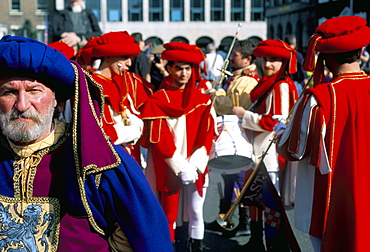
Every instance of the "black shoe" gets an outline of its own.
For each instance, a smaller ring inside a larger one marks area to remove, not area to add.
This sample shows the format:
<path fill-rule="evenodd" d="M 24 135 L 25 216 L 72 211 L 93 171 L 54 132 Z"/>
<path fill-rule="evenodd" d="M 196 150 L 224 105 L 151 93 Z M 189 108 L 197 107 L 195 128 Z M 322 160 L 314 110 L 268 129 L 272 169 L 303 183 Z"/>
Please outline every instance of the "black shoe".
<path fill-rule="evenodd" d="M 265 247 L 262 240 L 260 241 L 255 240 L 251 239 L 250 240 L 247 244 L 243 245 L 239 245 L 233 248 L 232 248 L 231 252 L 244 252 L 248 251 L 253 252 L 266 252 Z"/>
<path fill-rule="evenodd" d="M 239 206 L 239 223 L 237 227 L 236 228 L 235 236 L 242 236 L 251 235 L 250 223 L 250 219 L 248 211 L 249 210 L 245 207 L 243 207 Z"/>
<path fill-rule="evenodd" d="M 188 247 L 190 252 L 202 252 L 203 250 L 203 240 L 190 238 L 188 242 Z"/>

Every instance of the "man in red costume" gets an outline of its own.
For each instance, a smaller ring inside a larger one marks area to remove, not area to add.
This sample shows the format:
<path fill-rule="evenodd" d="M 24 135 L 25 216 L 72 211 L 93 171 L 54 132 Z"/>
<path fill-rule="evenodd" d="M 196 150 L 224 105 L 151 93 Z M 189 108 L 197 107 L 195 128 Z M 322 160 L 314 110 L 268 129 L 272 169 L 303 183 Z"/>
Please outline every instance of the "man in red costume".
<path fill-rule="evenodd" d="M 272 40 L 270 39 L 259 42 L 253 54 L 257 57 L 262 57 L 262 67 L 264 75 L 257 85 L 250 93 L 251 102 L 254 103 L 251 110 L 246 110 L 242 107 L 233 107 L 232 112 L 242 119 L 242 127 L 246 129 L 248 136 L 252 143 L 254 152 L 257 162 L 267 148 L 273 138 L 275 133 L 273 129 L 274 125 L 278 122 L 276 117 L 287 117 L 298 97 L 296 87 L 289 75 L 296 72 L 296 60 L 295 56 L 297 52 L 284 42 L 280 40 Z M 252 251 L 264 251 L 265 249 L 263 244 L 262 211 L 255 207 L 250 207 L 251 225 L 251 237 L 248 243 L 233 251 L 243 251 L 249 249 Z M 263 161 L 270 176 L 272 182 L 279 193 L 279 170 L 285 168 L 278 165 L 285 161 L 280 158 L 276 152 L 274 144 L 269 150 Z M 266 231 L 266 241 L 268 249 L 276 246 L 274 239 L 269 239 L 269 235 Z"/>
<path fill-rule="evenodd" d="M 103 128 L 107 134 L 115 144 L 123 146 L 136 160 L 141 165 L 141 155 L 139 141 L 142 133 L 143 123 L 140 118 L 140 108 L 152 93 L 152 85 L 136 74 L 128 72 L 129 67 L 131 64 L 131 57 L 138 54 L 140 50 L 139 46 L 134 41 L 133 37 L 126 32 L 109 32 L 96 39 L 92 52 L 93 57 L 101 59 L 101 63 L 97 71 L 92 74 L 94 79 L 103 86 L 103 91 L 105 99 L 105 106 L 103 118 Z"/>
<path fill-rule="evenodd" d="M 213 118 L 210 111 L 212 106 L 210 96 L 203 93 L 195 87 L 198 72 L 196 70 L 200 62 L 204 60 L 204 55 L 198 47 L 182 42 L 172 42 L 164 45 L 166 50 L 161 55 L 163 59 L 168 60 L 167 70 L 172 77 L 172 84 L 154 93 L 145 104 L 141 114 L 145 124 L 143 145 L 148 148 L 148 165 L 146 171 L 147 178 L 158 198 L 167 217 L 172 239 L 174 241 L 177 215 L 182 215 L 179 219 L 183 220 L 182 211 L 184 212 L 184 220 L 189 221 L 189 231 L 191 251 L 202 251 L 202 240 L 204 236 L 203 205 L 208 184 L 207 169 L 208 158 L 215 132 Z"/>
<path fill-rule="evenodd" d="M 370 140 L 368 127 L 370 123 L 370 118 L 368 110 L 370 106 L 370 77 L 360 70 L 359 61 L 363 48 L 370 43 L 370 29 L 366 24 L 366 20 L 357 16 L 347 16 L 329 19 L 315 29 L 315 34 L 310 38 L 304 65 L 305 70 L 314 71 L 314 87 L 307 90 L 299 101 L 285 132 L 282 124 L 276 125 L 276 131 L 282 133 L 277 143 L 278 151 L 284 157 L 291 160 L 299 160 L 295 209 L 296 215 L 295 224 L 297 228 L 310 234 L 315 251 L 367 251 L 369 246 L 367 230 L 369 225 L 366 219 L 370 205 L 368 198 L 370 187 L 368 180 L 370 173 L 367 147 Z M 326 66 L 334 75 L 333 81 L 329 83 L 323 83 L 324 61 Z M 315 52 L 319 53 L 315 68 Z"/>
<path fill-rule="evenodd" d="M 201 72 L 202 70 L 199 64 L 193 64 L 194 71 L 193 69 L 192 74 L 193 76 L 194 74 L 195 82 L 195 88 L 199 90 L 203 93 L 208 93 L 212 89 L 212 85 L 210 81 L 203 78 L 202 79 Z M 171 74 L 165 77 L 164 77 L 159 87 L 159 89 L 165 89 L 169 86 L 171 86 L 174 80 L 173 81 L 173 77 Z M 193 45 L 193 50 L 197 51 L 198 55 L 198 57 L 202 57 L 204 59 L 200 62 L 205 62 L 204 60 L 206 56 L 198 46 Z M 207 71 L 205 71 L 205 75 L 208 75 Z"/>

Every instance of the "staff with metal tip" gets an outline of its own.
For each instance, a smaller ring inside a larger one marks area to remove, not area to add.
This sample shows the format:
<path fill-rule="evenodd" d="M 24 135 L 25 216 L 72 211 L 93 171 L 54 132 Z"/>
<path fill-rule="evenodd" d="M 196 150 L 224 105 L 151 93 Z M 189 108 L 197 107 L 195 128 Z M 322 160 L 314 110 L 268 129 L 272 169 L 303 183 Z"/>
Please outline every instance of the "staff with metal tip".
<path fill-rule="evenodd" d="M 230 208 L 226 214 L 220 214 L 217 219 L 217 223 L 226 230 L 230 231 L 235 230 L 236 226 L 232 218 L 236 209 L 239 205 L 241 201 L 246 195 L 245 195 L 251 185 L 251 184 L 260 171 L 260 168 L 263 164 L 265 156 L 267 155 L 272 145 L 277 139 L 280 135 L 279 132 L 281 128 L 283 128 L 282 124 L 286 125 L 289 121 L 292 115 L 292 113 L 295 109 L 298 103 L 297 101 L 290 111 L 289 114 L 285 120 L 281 118 L 276 118 L 279 122 L 276 130 L 274 127 L 276 133 L 264 152 L 262 154 L 257 165 L 248 179 L 239 193 L 238 191 L 237 197 Z M 313 75 L 312 75 L 303 88 L 303 89 L 298 99 L 299 101 L 303 95 L 305 90 L 309 87 L 309 83 L 311 82 Z"/>
<path fill-rule="evenodd" d="M 232 73 L 227 70 L 229 63 L 229 58 L 233 49 L 235 43 L 240 29 L 242 27 L 242 23 L 238 23 L 238 26 L 235 35 L 231 44 L 225 60 L 222 68 L 221 69 L 217 69 L 221 72 L 221 75 L 217 83 L 216 88 L 217 89 L 221 86 L 225 78 L 228 77 L 232 76 Z"/>

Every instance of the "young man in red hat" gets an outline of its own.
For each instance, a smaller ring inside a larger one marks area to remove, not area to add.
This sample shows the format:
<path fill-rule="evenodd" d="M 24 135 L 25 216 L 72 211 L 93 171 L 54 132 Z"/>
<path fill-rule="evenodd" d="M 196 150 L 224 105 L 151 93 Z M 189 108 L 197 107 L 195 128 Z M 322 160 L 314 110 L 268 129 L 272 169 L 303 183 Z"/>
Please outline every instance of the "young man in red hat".
<path fill-rule="evenodd" d="M 176 221 L 180 221 L 180 226 L 183 219 L 189 222 L 189 234 L 191 251 L 202 251 L 202 240 L 204 236 L 203 208 L 208 180 L 207 175 L 208 171 L 207 165 L 215 130 L 211 110 L 212 106 L 210 96 L 195 88 L 198 73 L 197 68 L 200 62 L 204 60 L 204 56 L 199 47 L 182 42 L 172 42 L 164 45 L 166 50 L 162 52 L 162 58 L 168 61 L 167 69 L 172 78 L 172 84 L 154 93 L 144 105 L 142 112 L 142 118 L 145 124 L 143 143 L 148 149 L 148 165 L 146 171 L 146 176 L 158 198 L 167 217 L 172 239 L 174 241 Z"/>
<path fill-rule="evenodd" d="M 134 38 L 125 31 L 123 32 L 113 32 L 107 33 L 96 39 L 95 44 L 92 49 L 92 56 L 96 58 L 100 58 L 101 63 L 97 71 L 92 74 L 94 79 L 103 86 L 103 91 L 105 99 L 105 106 L 103 118 L 103 127 L 105 131 L 114 143 L 123 147 L 134 157 L 139 164 L 141 164 L 141 154 L 139 140 L 142 134 L 143 124 L 140 118 L 140 108 L 152 93 L 152 85 L 138 75 L 127 71 L 131 65 L 131 60 L 132 56 L 139 54 L 140 50 L 139 46 L 134 42 Z"/>
<path fill-rule="evenodd" d="M 359 61 L 362 51 L 370 42 L 370 29 L 366 24 L 366 20 L 357 16 L 346 16 L 329 19 L 316 28 L 315 33 L 310 39 L 304 64 L 304 68 L 309 71 L 314 70 L 314 87 L 307 90 L 299 101 L 285 132 L 283 123 L 276 126 L 276 132 L 283 132 L 277 142 L 278 152 L 287 159 L 298 160 L 298 169 L 295 211 L 295 224 L 297 228 L 310 234 L 315 251 L 367 251 L 369 247 L 367 230 L 368 226 L 366 219 L 370 205 L 368 198 L 370 187 L 368 180 L 370 173 L 367 147 L 370 140 L 368 127 L 370 119 L 368 110 L 370 106 L 370 77 L 360 70 Z M 333 81 L 329 83 L 323 83 L 324 65 L 333 73 Z M 320 53 L 315 67 L 315 52 Z"/>
<path fill-rule="evenodd" d="M 296 51 L 283 41 L 270 39 L 259 42 L 253 54 L 257 57 L 261 57 L 262 61 L 263 78 L 259 81 L 258 85 L 251 91 L 250 95 L 253 106 L 251 110 L 246 110 L 242 107 L 233 107 L 232 112 L 242 119 L 242 127 L 246 129 L 253 146 L 254 153 L 257 160 L 263 155 L 275 134 L 273 127 L 278 122 L 277 117 L 281 117 L 286 118 L 298 97 L 297 91 L 294 82 L 288 75 L 296 72 Z M 250 249 L 253 251 L 264 251 L 263 239 L 262 211 L 256 207 L 250 207 L 251 225 L 251 237 L 248 243 L 240 248 L 236 248 L 235 251 Z M 273 144 L 264 159 L 263 162 L 270 176 L 272 182 L 279 193 L 279 170 L 283 168 L 284 160 L 279 157 Z M 274 239 L 266 239 L 268 249 L 276 246 Z"/>
<path fill-rule="evenodd" d="M 194 87 L 204 93 L 209 93 L 209 89 L 210 91 L 212 87 L 212 85 L 210 81 L 203 78 L 202 79 L 201 72 L 202 70 L 200 66 L 200 63 L 192 65 L 194 69 L 192 72 L 192 74 L 195 79 L 195 83 Z M 159 89 L 166 89 L 167 87 L 172 85 L 174 80 L 174 78 L 171 74 L 165 77 L 164 77 L 159 87 Z M 194 50 L 198 53 L 196 61 L 203 62 L 206 56 L 201 50 L 200 48 L 194 45 L 192 46 L 192 50 Z M 207 75 L 208 74 L 205 70 L 205 74 Z"/>

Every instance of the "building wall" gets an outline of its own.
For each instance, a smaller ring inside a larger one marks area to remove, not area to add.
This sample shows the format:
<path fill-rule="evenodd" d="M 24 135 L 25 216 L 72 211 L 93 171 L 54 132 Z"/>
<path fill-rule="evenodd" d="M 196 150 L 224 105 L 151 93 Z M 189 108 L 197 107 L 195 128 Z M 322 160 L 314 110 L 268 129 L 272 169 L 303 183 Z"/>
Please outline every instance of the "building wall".
<path fill-rule="evenodd" d="M 355 0 L 347 1 L 349 0 L 337 1 L 332 0 L 304 1 L 303 0 L 299 2 L 283 3 L 276 6 L 265 8 L 265 12 L 267 23 L 267 38 L 276 39 L 284 39 L 285 36 L 290 33 L 296 35 L 297 39 L 297 49 L 303 52 L 310 37 L 314 32 L 317 26 L 327 19 L 333 17 L 344 15 L 358 15 L 363 17 L 369 21 L 369 12 L 370 6 L 362 0 Z"/>
<path fill-rule="evenodd" d="M 107 0 L 100 0 L 100 6 L 101 20 L 99 24 L 104 33 L 112 31 L 126 30 L 130 33 L 139 32 L 143 34 L 144 39 L 157 36 L 165 43 L 170 41 L 174 38 L 180 36 L 186 38 L 190 43 L 195 44 L 200 38 L 204 37 L 214 42 L 217 47 L 223 39 L 228 38 L 229 42 L 235 35 L 239 22 L 230 21 L 230 6 L 231 0 L 225 0 L 225 21 L 214 22 L 210 21 L 210 0 L 205 0 L 205 22 L 196 22 L 190 21 L 190 0 L 184 0 L 184 13 L 185 21 L 181 22 L 171 22 L 169 17 L 170 9 L 169 0 L 164 0 L 164 22 L 149 22 L 149 0 L 143 0 L 143 22 L 129 22 L 127 7 L 129 0 L 122 0 L 122 22 L 107 22 L 106 9 Z M 0 0 L 0 13 L 1 17 L 0 24 L 0 35 L 8 34 L 15 35 L 25 35 L 19 32 L 27 19 L 31 21 L 34 29 L 39 31 L 38 38 L 40 41 L 44 41 L 44 31 L 47 27 L 47 14 L 44 12 L 37 11 L 37 0 L 21 0 L 21 12 L 10 12 L 10 0 Z M 242 26 L 237 37 L 239 39 L 246 39 L 251 37 L 255 37 L 261 40 L 266 39 L 267 33 L 265 21 L 254 22 L 250 22 L 251 0 L 245 0 L 245 21 L 242 21 Z M 56 6 L 56 10 L 64 6 L 64 0 L 50 0 L 48 3 Z M 8 31 L 2 33 L 3 29 Z"/>
<path fill-rule="evenodd" d="M 43 32 L 46 27 L 45 23 L 46 13 L 41 11 L 37 10 L 37 0 L 25 0 L 21 1 L 21 11 L 17 12 L 11 11 L 10 5 L 11 1 L 9 0 L 0 0 L 0 17 L 1 15 L 0 24 L 0 36 L 7 34 L 16 35 L 21 35 L 19 29 L 21 29 L 26 21 L 26 19 L 30 21 L 32 25 L 34 30 L 38 30 L 39 32 L 38 36 L 41 41 L 43 38 Z"/>
<path fill-rule="evenodd" d="M 210 15 L 210 0 L 205 0 L 204 4 L 205 14 L 205 21 L 199 22 L 190 21 L 190 0 L 184 0 L 184 21 L 180 22 L 170 22 L 170 0 L 165 0 L 163 5 L 164 9 L 163 13 L 164 17 L 164 22 L 153 22 L 149 21 L 149 0 L 143 0 L 143 21 L 139 22 L 132 22 L 128 21 L 128 16 L 127 5 L 130 0 L 121 0 L 122 6 L 122 22 L 111 22 L 107 21 L 107 0 L 100 0 L 100 6 L 101 20 L 99 24 L 103 32 L 126 30 L 130 33 L 139 32 L 143 34 L 144 39 L 157 36 L 165 43 L 170 41 L 174 38 L 180 36 L 186 38 L 190 43 L 195 44 L 198 39 L 204 36 L 209 38 L 218 46 L 225 37 L 234 37 L 239 23 L 231 21 L 230 12 L 231 0 L 225 0 L 225 21 L 212 22 Z M 243 24 L 239 32 L 238 39 L 246 39 L 252 37 L 256 37 L 262 40 L 266 38 L 266 22 L 250 22 L 251 0 L 245 0 L 245 21 L 240 22 Z M 59 1 L 64 0 L 57 0 L 57 6 Z"/>

